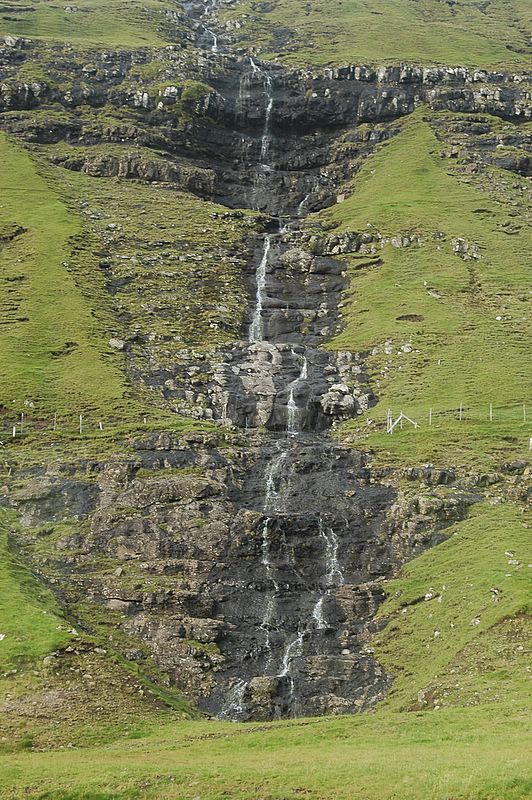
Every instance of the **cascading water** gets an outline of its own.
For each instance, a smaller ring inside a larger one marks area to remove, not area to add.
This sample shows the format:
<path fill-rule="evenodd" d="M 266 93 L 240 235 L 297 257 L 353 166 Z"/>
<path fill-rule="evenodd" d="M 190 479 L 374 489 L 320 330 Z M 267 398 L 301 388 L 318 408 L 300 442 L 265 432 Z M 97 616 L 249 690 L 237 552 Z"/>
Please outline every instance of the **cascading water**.
<path fill-rule="evenodd" d="M 243 713 L 244 709 L 244 694 L 248 684 L 243 680 L 238 680 L 229 691 L 226 699 L 226 703 L 223 709 L 218 715 L 220 719 L 230 719 L 228 720 L 238 719 L 239 715 Z"/>
<path fill-rule="evenodd" d="M 270 671 L 274 655 L 272 651 L 271 631 L 280 590 L 270 555 L 271 529 L 271 518 L 267 517 L 264 521 L 262 531 L 262 563 L 273 589 L 267 596 L 263 618 L 260 627 L 265 633 L 265 644 L 267 658 L 264 670 L 266 674 Z M 265 235 L 263 253 L 256 271 L 256 300 L 250 330 L 249 339 L 252 344 L 264 340 L 263 312 L 266 284 L 267 269 L 272 239 L 272 235 Z M 308 362 L 305 352 L 300 355 L 292 348 L 290 352 L 293 360 L 300 359 L 300 370 L 298 376 L 288 385 L 287 416 L 287 433 L 294 438 L 300 433 L 301 425 L 300 410 L 296 401 L 297 390 L 308 377 Z M 266 513 L 284 513 L 284 507 L 279 502 L 279 493 L 276 487 L 276 481 L 280 476 L 289 458 L 287 447 L 278 449 L 278 453 L 271 461 L 265 472 L 265 499 L 264 506 Z M 309 627 L 300 621 L 298 625 L 298 632 L 294 638 L 287 638 L 279 669 L 275 676 L 289 679 L 290 693 L 288 705 L 291 710 L 294 698 L 294 678 L 291 673 L 293 661 L 303 653 L 304 631 Z M 263 167 L 270 168 L 266 163 L 270 145 L 270 122 L 273 105 L 273 84 L 270 76 L 266 73 L 250 58 L 253 75 L 260 76 L 264 86 L 267 100 L 263 133 L 261 144 L 261 161 Z M 281 235 L 290 231 L 290 221 L 281 224 L 280 220 L 279 225 Z M 242 96 L 242 81 L 239 96 Z"/>
<path fill-rule="evenodd" d="M 287 646 L 283 656 L 280 672 L 278 673 L 278 677 L 283 677 L 290 676 L 293 661 L 298 657 L 302 655 L 303 650 L 304 630 L 300 625 L 296 636 Z"/>
<path fill-rule="evenodd" d="M 218 38 L 216 34 L 211 29 L 206 27 L 205 29 L 208 34 L 212 37 L 213 42 L 211 48 L 211 52 L 216 53 L 218 52 Z"/>
<path fill-rule="evenodd" d="M 326 577 L 327 584 L 329 587 L 342 585 L 344 582 L 344 575 L 338 560 L 338 554 L 339 540 L 332 528 L 324 528 L 322 521 L 320 517 L 319 526 L 320 536 L 325 540 L 326 544 L 325 554 L 327 570 Z"/>
<path fill-rule="evenodd" d="M 283 472 L 284 467 L 290 455 L 286 449 L 282 449 L 279 442 L 277 446 L 278 451 L 276 455 L 272 457 L 270 462 L 266 469 L 265 476 L 265 483 L 266 489 L 265 496 L 264 509 L 266 513 L 279 513 L 284 510 L 282 490 L 277 488 L 276 481 L 278 481 Z"/>
<path fill-rule="evenodd" d="M 303 215 L 308 201 L 311 195 L 311 192 L 308 192 L 304 197 L 299 204 L 297 208 L 297 216 L 299 217 Z"/>
<path fill-rule="evenodd" d="M 262 80 L 267 100 L 265 114 L 263 133 L 261 141 L 261 161 L 263 166 L 270 167 L 266 163 L 270 142 L 270 124 L 274 101 L 273 92 L 273 82 L 271 76 L 264 70 L 260 68 L 252 58 L 250 58 L 252 73 L 257 76 Z"/>
<path fill-rule="evenodd" d="M 316 624 L 317 629 L 321 630 L 325 630 L 327 627 L 327 623 L 324 615 L 323 608 L 325 596 L 320 597 L 313 610 L 312 616 Z"/>
<path fill-rule="evenodd" d="M 272 583 L 273 591 L 268 596 L 264 616 L 260 627 L 265 631 L 266 639 L 265 644 L 268 656 L 268 662 L 265 669 L 268 668 L 272 653 L 270 638 L 270 633 L 276 607 L 276 599 L 280 591 L 279 585 L 275 577 L 274 568 L 271 559 L 270 517 L 264 520 L 262 535 L 262 563 L 265 569 L 268 580 Z"/>
<path fill-rule="evenodd" d="M 352 657 L 345 655 L 355 637 L 344 617 L 349 590 L 336 597 L 336 590 L 345 583 L 339 552 L 349 564 L 356 549 L 348 547 L 355 503 L 348 499 L 357 476 L 348 472 L 355 461 L 322 434 L 332 419 L 321 399 L 334 384 L 338 365 L 318 343 L 334 329 L 336 291 L 344 266 L 306 253 L 304 217 L 310 206 L 317 208 L 319 175 L 285 175 L 281 150 L 272 132 L 276 94 L 284 85 L 272 66 L 235 58 L 241 79 L 226 96 L 236 96 L 234 126 L 243 179 L 243 199 L 257 211 L 272 212 L 255 264 L 255 294 L 247 339 L 229 352 L 220 380 L 215 380 L 215 417 L 225 424 L 237 424 L 249 433 L 245 447 L 245 477 L 232 487 L 238 512 L 228 525 L 235 538 L 214 568 L 212 617 L 219 626 L 219 658 L 213 689 L 203 707 L 227 720 L 265 719 L 346 708 L 358 694 L 356 645 Z M 344 523 L 343 506 L 349 507 L 349 521 Z M 214 53 L 218 42 L 210 32 Z M 281 184 L 289 190 L 281 195 Z"/>
<path fill-rule="evenodd" d="M 216 53 L 219 51 L 218 42 L 218 37 L 216 33 L 204 23 L 202 23 L 202 27 L 205 32 L 211 39 L 212 43 L 210 48 L 211 52 Z M 202 20 L 210 14 L 214 10 L 215 6 L 215 2 L 206 2 L 204 10 L 199 19 Z"/>
<path fill-rule="evenodd" d="M 339 539 L 332 528 L 325 528 L 320 516 L 319 523 L 319 533 L 321 538 L 325 540 L 325 556 L 326 572 L 325 576 L 326 594 L 321 596 L 314 607 L 312 615 L 318 629 L 323 630 L 328 627 L 326 619 L 324 615 L 324 605 L 326 597 L 330 595 L 333 588 L 340 586 L 344 584 L 344 575 L 338 559 Z"/>
<path fill-rule="evenodd" d="M 263 69 L 250 56 L 251 73 L 244 75 L 240 82 L 239 95 L 239 102 L 240 108 L 244 108 L 244 98 L 249 92 L 250 83 L 252 79 L 259 81 L 262 85 L 266 100 L 265 107 L 263 129 L 261 139 L 260 160 L 255 171 L 252 198 L 252 207 L 258 211 L 258 203 L 257 198 L 262 184 L 264 184 L 273 169 L 273 165 L 269 159 L 271 140 L 271 133 L 270 129 L 272 113 L 274 104 L 273 80 L 267 71 Z"/>
<path fill-rule="evenodd" d="M 297 405 L 295 399 L 295 393 L 298 388 L 308 377 L 308 364 L 306 356 L 303 354 L 300 361 L 302 361 L 300 375 L 289 385 L 289 394 L 287 406 L 287 432 L 292 436 L 297 434 L 300 430 L 299 421 L 299 416 L 300 410 Z M 294 351 L 291 352 L 295 355 Z"/>
<path fill-rule="evenodd" d="M 256 300 L 254 312 L 249 334 L 249 341 L 252 343 L 262 341 L 264 337 L 262 313 L 265 294 L 267 265 L 271 246 L 271 235 L 266 235 L 264 241 L 264 247 L 262 257 L 257 268 L 256 275 Z"/>

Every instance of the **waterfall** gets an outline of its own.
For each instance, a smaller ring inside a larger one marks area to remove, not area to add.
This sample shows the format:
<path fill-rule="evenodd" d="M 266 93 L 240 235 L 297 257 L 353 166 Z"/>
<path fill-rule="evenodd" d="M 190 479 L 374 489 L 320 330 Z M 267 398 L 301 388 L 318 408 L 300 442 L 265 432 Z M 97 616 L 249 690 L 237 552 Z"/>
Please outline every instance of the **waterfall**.
<path fill-rule="evenodd" d="M 202 24 L 203 30 L 212 38 L 211 52 L 216 53 L 219 51 L 218 45 L 218 38 L 217 34 L 203 23 Z M 203 12 L 200 16 L 200 20 L 204 19 L 207 16 L 215 9 L 215 2 L 206 2 L 205 7 Z"/>
<path fill-rule="evenodd" d="M 327 623 L 324 614 L 323 609 L 325 598 L 331 594 L 332 588 L 342 586 L 345 581 L 343 573 L 338 558 L 338 554 L 339 540 L 332 528 L 325 528 L 320 516 L 319 525 L 319 535 L 325 542 L 325 560 L 326 572 L 325 576 L 326 590 L 326 594 L 321 596 L 316 603 L 313 610 L 312 615 L 318 629 L 322 630 L 327 628 Z"/>
<path fill-rule="evenodd" d="M 271 460 L 266 470 L 265 475 L 266 491 L 265 496 L 264 509 L 266 513 L 274 511 L 278 512 L 283 510 L 283 499 L 280 495 L 280 491 L 276 487 L 276 480 L 282 472 L 285 463 L 288 458 L 289 454 L 287 450 L 280 450 Z"/>
<path fill-rule="evenodd" d="M 270 235 L 266 235 L 264 241 L 264 248 L 262 258 L 257 268 L 256 275 L 256 299 L 255 308 L 249 334 L 249 339 L 250 343 L 263 341 L 263 326 L 262 313 L 266 282 L 266 271 L 271 244 L 271 239 Z"/>
<path fill-rule="evenodd" d="M 306 356 L 303 354 L 301 368 L 299 376 L 289 385 L 289 394 L 287 406 L 287 430 L 290 435 L 296 435 L 299 431 L 299 409 L 295 401 L 295 391 L 302 382 L 307 379 L 308 371 L 308 364 Z M 296 356 L 295 352 L 292 351 L 293 355 Z"/>
<path fill-rule="evenodd" d="M 264 615 L 260 627 L 266 634 L 266 647 L 268 654 L 268 664 L 271 658 L 271 653 L 270 630 L 276 608 L 276 598 L 280 591 L 278 583 L 275 578 L 273 570 L 273 565 L 271 561 L 270 544 L 270 518 L 266 518 L 263 525 L 262 534 L 262 563 L 265 568 L 266 574 L 273 586 L 273 592 L 269 594 L 267 601 Z"/>
<path fill-rule="evenodd" d="M 273 107 L 273 89 L 271 77 L 265 73 L 265 89 L 268 100 L 266 108 L 263 134 L 261 142 L 261 161 L 264 166 L 266 166 L 266 160 L 269 150 L 271 137 L 269 132 L 271 115 Z"/>
<path fill-rule="evenodd" d="M 228 693 L 226 702 L 222 710 L 218 716 L 221 719 L 233 719 L 244 711 L 243 705 L 244 693 L 247 686 L 247 682 L 243 680 L 238 680 Z"/>
<path fill-rule="evenodd" d="M 297 207 L 297 212 L 296 212 L 298 216 L 302 216 L 303 213 L 306 205 L 311 195 L 311 194 L 310 190 L 304 197 Z"/>
<path fill-rule="evenodd" d="M 262 563 L 265 567 L 267 576 L 272 583 L 276 591 L 279 591 L 279 587 L 273 575 L 273 567 L 270 556 L 270 540 L 269 529 L 271 518 L 266 518 L 263 525 L 262 536 Z"/>
<path fill-rule="evenodd" d="M 211 48 L 211 52 L 216 53 L 218 52 L 218 38 L 216 34 L 210 29 L 206 27 L 205 29 L 208 34 L 212 37 L 213 42 Z"/>
<path fill-rule="evenodd" d="M 299 219 L 309 212 L 308 204 L 314 193 L 320 188 L 321 182 L 321 175 L 314 175 L 312 176 L 308 176 L 304 183 L 304 187 L 306 192 L 303 198 L 297 206 L 296 214 Z"/>
<path fill-rule="evenodd" d="M 277 677 L 288 677 L 290 686 L 289 707 L 292 712 L 294 711 L 293 706 L 295 690 L 295 684 L 294 679 L 291 674 L 292 664 L 294 659 L 301 656 L 303 652 L 303 643 L 304 631 L 300 624 L 297 635 L 286 647 L 281 666 L 281 670 Z"/>
<path fill-rule="evenodd" d="M 335 670 L 345 641 L 351 637 L 351 618 L 344 626 L 334 598 L 345 581 L 338 555 L 351 564 L 356 543 L 344 535 L 344 524 L 336 520 L 344 508 L 355 508 L 345 493 L 345 464 L 352 460 L 324 441 L 317 399 L 337 368 L 317 342 L 320 326 L 303 309 L 329 310 L 329 292 L 335 298 L 336 272 L 331 268 L 316 289 L 309 283 L 309 297 L 305 299 L 305 276 L 294 274 L 282 254 L 305 243 L 313 228 L 303 221 L 310 209 L 318 209 L 329 193 L 320 190 L 331 182 L 330 175 L 296 156 L 291 173 L 280 159 L 280 99 L 283 82 L 275 66 L 238 55 L 206 59 L 220 79 L 229 71 L 228 99 L 236 95 L 233 133 L 235 169 L 240 161 L 241 203 L 265 214 L 253 216 L 258 221 L 268 216 L 266 232 L 257 240 L 249 282 L 255 281 L 248 313 L 247 344 L 230 345 L 231 356 L 224 365 L 222 391 L 215 389 L 212 396 L 225 426 L 234 423 L 252 434 L 245 446 L 245 478 L 234 480 L 234 508 L 247 512 L 243 522 L 236 518 L 234 532 L 242 541 L 242 562 L 234 565 L 232 554 L 219 566 L 222 591 L 216 590 L 216 618 L 223 620 L 220 647 L 224 660 L 215 676 L 216 687 L 204 704 L 222 719 L 245 720 L 316 712 L 315 694 L 320 694 L 323 707 L 342 710 L 333 697 L 359 696 L 359 676 L 349 677 L 344 664 Z M 218 53 L 218 37 L 211 26 L 220 31 L 220 49 L 225 51 L 223 33 L 211 15 L 218 0 L 201 0 L 202 18 L 196 28 L 205 52 Z M 314 672 L 312 657 L 320 658 L 320 668 Z M 253 528 L 253 541 L 240 534 Z M 315 132 L 317 147 L 326 134 Z M 191 10 L 198 15 L 198 3 Z M 342 536 L 341 543 L 332 525 Z"/>
<path fill-rule="evenodd" d="M 250 62 L 252 69 L 252 74 L 259 76 L 263 84 L 267 100 L 262 138 L 261 141 L 261 162 L 264 167 L 270 167 L 266 162 L 270 145 L 270 123 L 274 100 L 273 95 L 273 82 L 271 76 L 257 65 L 255 61 L 250 56 Z"/>
<path fill-rule="evenodd" d="M 327 623 L 323 613 L 323 606 L 325 598 L 323 595 L 318 601 L 313 609 L 312 616 L 316 623 L 316 627 L 321 630 L 326 629 L 327 627 Z"/>
<path fill-rule="evenodd" d="M 294 659 L 302 655 L 304 631 L 300 625 L 299 627 L 297 635 L 287 646 L 284 653 L 281 666 L 281 670 L 278 677 L 285 677 L 290 675 L 292 663 Z"/>
<path fill-rule="evenodd" d="M 332 528 L 324 528 L 320 518 L 319 529 L 320 536 L 325 540 L 326 544 L 325 557 L 327 570 L 326 577 L 327 587 L 342 586 L 344 582 L 344 576 L 338 560 L 338 554 L 339 540 Z"/>

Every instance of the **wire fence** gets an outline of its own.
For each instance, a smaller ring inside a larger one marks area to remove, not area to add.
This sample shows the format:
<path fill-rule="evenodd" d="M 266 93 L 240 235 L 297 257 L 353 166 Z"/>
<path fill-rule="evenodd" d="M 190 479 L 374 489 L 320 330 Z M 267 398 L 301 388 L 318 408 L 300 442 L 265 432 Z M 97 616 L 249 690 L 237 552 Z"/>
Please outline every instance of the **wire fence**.
<path fill-rule="evenodd" d="M 70 416 L 60 416 L 56 414 L 42 416 L 31 414 L 27 412 L 21 412 L 14 415 L 12 413 L 0 415 L 0 446 L 4 446 L 10 442 L 29 436 L 47 435 L 51 433 L 59 436 L 80 437 L 92 437 L 99 433 L 108 433 L 126 429 L 137 430 L 152 427 L 158 423 L 155 417 L 151 417 L 147 414 L 134 419 L 130 417 L 122 418 L 118 416 L 106 417 L 102 415 L 86 414 L 78 414 Z M 163 427 L 163 423 L 159 419 L 159 427 Z"/>
<path fill-rule="evenodd" d="M 28 435 L 36 436 L 53 433 L 62 436 L 77 437 L 92 437 L 100 433 L 108 433 L 126 429 L 135 430 L 150 429 L 165 424 L 156 415 L 144 414 L 134 418 L 130 415 L 123 418 L 115 415 L 108 417 L 92 412 L 58 416 L 58 414 L 40 415 L 30 410 L 0 413 L 0 447 Z M 488 401 L 475 404 L 459 403 L 451 407 L 443 408 L 436 403 L 432 405 L 405 404 L 402 408 L 388 408 L 384 419 L 373 419 L 390 434 L 406 428 L 425 428 L 451 422 L 466 424 L 520 424 L 525 426 L 532 421 L 532 401 L 517 401 L 506 403 Z"/>
<path fill-rule="evenodd" d="M 454 422 L 465 424 L 489 425 L 507 424 L 527 426 L 532 421 L 532 404 L 522 401 L 502 404 L 489 401 L 484 403 L 474 405 L 461 403 L 446 409 L 439 408 L 436 404 L 432 406 L 416 407 L 411 409 L 407 406 L 398 410 L 387 408 L 384 424 L 386 431 L 392 436 L 394 432 L 408 428 L 416 429 L 442 425 L 443 423 Z"/>

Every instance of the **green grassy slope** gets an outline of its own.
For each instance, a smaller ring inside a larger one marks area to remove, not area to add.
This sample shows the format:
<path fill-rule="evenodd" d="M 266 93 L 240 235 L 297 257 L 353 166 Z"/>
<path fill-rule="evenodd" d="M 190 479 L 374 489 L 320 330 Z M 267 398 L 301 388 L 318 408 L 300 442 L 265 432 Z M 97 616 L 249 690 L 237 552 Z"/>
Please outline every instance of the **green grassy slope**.
<path fill-rule="evenodd" d="M 32 661 L 43 656 L 58 647 L 67 645 L 70 640 L 69 626 L 50 591 L 44 588 L 10 550 L 8 544 L 8 534 L 10 526 L 13 522 L 12 516 L 0 509 L 0 623 L 2 638 L 0 642 L 0 673 L 19 667 L 24 660 Z"/>
<path fill-rule="evenodd" d="M 526 644 L 531 632 L 532 619 L 519 616 L 530 612 L 530 530 L 532 518 L 511 504 L 478 506 L 466 521 L 457 524 L 447 531 L 451 538 L 407 565 L 399 578 L 387 583 L 388 600 L 380 609 L 379 616 L 391 620 L 375 642 L 377 658 L 396 679 L 384 704 L 391 708 L 410 709 L 419 703 L 418 692 L 424 692 L 420 705 L 430 702 L 432 706 L 463 705 L 498 702 L 521 708 L 527 705 L 529 649 Z"/>
<path fill-rule="evenodd" d="M 13 0 L 0 10 L 0 35 L 10 35 L 57 41 L 67 41 L 79 46 L 122 47 L 143 47 L 163 45 L 174 40 L 175 24 L 171 25 L 167 12 L 180 12 L 180 5 L 172 0 L 131 0 L 119 2 L 107 2 L 103 0 L 78 0 L 73 4 L 57 3 L 52 0 L 34 0 L 30 2 L 23 0 Z"/>
<path fill-rule="evenodd" d="M 428 123 L 418 114 L 408 120 L 399 134 L 364 165 L 355 182 L 351 196 L 323 215 L 340 230 L 368 231 L 375 229 L 384 236 L 420 235 L 422 245 L 399 248 L 387 244 L 379 253 L 382 264 L 374 265 L 375 259 L 357 254 L 350 259 L 352 281 L 343 307 L 344 330 L 331 345 L 340 349 L 376 350 L 370 361 L 380 402 L 370 415 L 380 423 L 380 431 L 369 436 L 369 443 L 386 450 L 386 458 L 412 461 L 446 459 L 448 464 L 491 463 L 513 454 L 525 455 L 528 450 L 529 426 L 523 422 L 523 403 L 532 404 L 528 351 L 531 330 L 528 312 L 529 256 L 532 240 L 526 223 L 515 235 L 507 235 L 508 209 L 473 186 L 460 181 L 440 156 L 441 147 Z M 389 407 L 396 416 L 402 410 L 421 424 L 417 431 L 409 426 L 390 437 L 381 431 Z M 465 261 L 452 250 L 456 237 L 480 247 L 480 258 Z M 366 422 L 346 424 L 345 430 L 360 432 L 367 429 Z M 458 420 L 460 403 L 464 407 L 462 423 Z M 489 421 L 489 403 L 493 404 L 493 422 Z M 429 408 L 433 408 L 433 425 L 429 427 Z M 402 352 L 402 346 L 411 347 L 412 352 Z"/>
<path fill-rule="evenodd" d="M 516 69 L 527 64 L 527 34 L 531 33 L 531 6 L 521 0 L 494 0 L 487 5 L 478 0 L 444 3 L 434 0 L 372 0 L 318 0 L 304 4 L 291 0 L 280 0 L 266 6 L 244 0 L 222 14 L 223 20 L 240 25 L 236 34 L 238 45 L 259 48 L 264 57 L 280 55 L 284 61 L 297 64 L 356 63 L 362 62 L 409 61 L 426 64 L 431 62 L 489 67 L 503 66 Z"/>
<path fill-rule="evenodd" d="M 377 714 L 371 717 L 321 719 L 259 726 L 198 723 L 167 727 L 152 738 L 99 749 L 49 754 L 20 754 L 6 763 L 0 783 L 4 799 L 77 800 L 219 800 L 238 797 L 247 800 L 286 800 L 303 797 L 313 800 L 354 800 L 503 800 L 520 800 L 529 796 L 531 785 L 527 777 L 528 745 L 525 716 L 518 711 L 509 717 L 485 708 L 463 710 L 453 709 L 387 717 Z"/>
<path fill-rule="evenodd" d="M 225 208 L 174 190 L 111 178 L 97 178 L 48 165 L 45 150 L 29 152 L 4 135 L 0 139 L 0 156 L 5 166 L 0 177 L 0 258 L 3 298 L 0 302 L 0 406 L 3 413 L 3 438 L 24 411 L 28 436 L 38 433 L 47 447 L 54 414 L 58 420 L 56 443 L 74 438 L 82 415 L 84 439 L 95 436 L 93 454 L 114 447 L 108 438 L 137 428 L 147 416 L 148 425 L 188 429 L 199 423 L 172 413 L 160 398 L 125 373 L 125 354 L 108 344 L 112 338 L 130 339 L 134 358 L 148 359 L 145 340 L 160 364 L 175 365 L 182 347 L 208 348 L 238 336 L 247 296 L 237 248 L 253 220 L 224 214 Z M 109 147 L 105 154 L 126 160 L 132 153 L 126 148 Z M 105 278 L 115 285 L 112 295 L 105 286 Z M 74 154 L 66 147 L 64 158 Z M 97 428 L 103 419 L 104 431 Z"/>
<path fill-rule="evenodd" d="M 527 720 L 527 626 L 521 614 L 527 609 L 528 535 L 531 522 L 510 505 L 482 506 L 470 519 L 449 529 L 450 539 L 407 565 L 403 576 L 387 584 L 389 599 L 380 612 L 392 621 L 371 643 L 383 665 L 397 677 L 388 701 L 373 715 L 266 724 L 236 725 L 202 721 L 165 724 L 164 718 L 140 718 L 133 735 L 143 739 L 137 743 L 123 739 L 107 747 L 45 754 L 23 753 L 0 759 L 0 785 L 2 798 L 51 798 L 55 800 L 165 798 L 220 800 L 236 796 L 257 800 L 284 800 L 303 796 L 317 800 L 363 797 L 369 800 L 444 800 L 516 800 L 529 797 Z M 132 719 L 123 718 L 124 729 L 131 733 Z M 95 741 L 87 730 L 83 742 Z"/>
<path fill-rule="evenodd" d="M 158 695 L 145 698 L 146 683 L 103 647 L 105 625 L 93 622 L 101 637 L 72 635 L 52 595 L 18 561 L 7 544 L 11 516 L 0 516 L 0 669 L 2 673 L 0 750 L 19 747 L 20 727 L 7 721 L 14 708 L 23 720 L 26 746 L 76 745 L 65 752 L 0 755 L 0 797 L 58 800 L 216 799 L 281 800 L 304 797 L 314 800 L 523 800 L 532 792 L 528 777 L 526 621 L 530 523 L 519 507 L 498 497 L 497 483 L 488 501 L 448 531 L 450 539 L 411 562 L 397 579 L 386 584 L 388 599 L 379 614 L 389 624 L 368 644 L 395 680 L 387 701 L 369 716 L 246 725 L 175 721 Z M 245 222 L 211 220 L 221 208 L 164 188 L 50 169 L 37 148 L 32 155 L 4 137 L 0 139 L 0 255 L 3 291 L 0 306 L 0 401 L 7 419 L 14 412 L 49 418 L 56 412 L 71 419 L 72 431 L 51 436 L 34 430 L 1 451 L 20 466 L 72 459 L 72 453 L 100 458 L 119 451 L 118 438 L 133 431 L 148 407 L 153 428 L 171 420 L 125 378 L 123 355 L 108 347 L 109 336 L 123 334 L 118 317 L 155 336 L 153 350 L 164 364 L 172 364 L 180 347 L 226 342 L 239 327 L 244 296 L 238 260 L 226 256 L 243 234 Z M 340 436 L 373 449 L 376 463 L 408 465 L 429 461 L 478 469 L 498 467 L 502 460 L 528 455 L 529 426 L 522 421 L 522 402 L 532 404 L 527 348 L 531 333 L 524 306 L 529 296 L 530 235 L 521 220 L 515 236 L 504 232 L 523 210 L 482 189 L 482 175 L 467 185 L 442 157 L 430 123 L 418 113 L 362 168 L 347 199 L 322 215 L 337 230 L 378 230 L 382 235 L 419 234 L 422 247 L 382 249 L 380 265 L 368 266 L 369 257 L 350 258 L 351 286 L 343 305 L 345 328 L 331 347 L 374 351 L 368 361 L 380 403 L 361 420 L 342 425 Z M 284 0 L 258 7 L 246 1 L 218 14 L 241 23 L 240 42 L 294 63 L 393 62 L 405 60 L 523 68 L 531 5 L 523 0 L 441 3 L 436 0 L 334 0 L 303 5 Z M 174 40 L 166 10 L 180 10 L 175 2 L 104 3 L 100 0 L 79 0 L 68 13 L 62 3 L 12 1 L 0 14 L 0 32 L 89 47 L 154 47 Z M 388 406 L 418 419 L 421 427 L 386 435 L 382 429 Z M 480 246 L 481 260 L 463 261 L 451 249 L 456 236 Z M 96 262 L 104 256 L 117 289 L 111 301 Z M 78 411 L 92 423 L 82 438 L 74 435 Z M 189 712 L 180 698 L 167 696 L 177 716 Z M 43 656 L 59 651 L 50 673 L 42 670 Z M 114 426 L 95 431 L 96 420 L 112 416 Z M 48 154 L 84 154 L 61 144 Z M 196 424 L 173 418 L 169 424 L 178 429 Z M 122 155 L 126 148 L 103 146 L 107 154 Z M 78 653 L 63 653 L 73 636 Z M 148 260 L 160 252 L 160 265 Z"/>
<path fill-rule="evenodd" d="M 127 662 L 111 650 L 113 639 L 96 625 L 90 635 L 83 627 L 74 628 L 50 590 L 34 575 L 11 546 L 10 535 L 17 527 L 16 514 L 0 508 L 0 715 L 3 721 L 0 730 L 0 753 L 36 747 L 53 747 L 66 742 L 86 745 L 124 738 L 137 738 L 156 729 L 169 721 L 196 715 L 185 699 L 175 690 L 161 688 L 152 682 L 154 676 Z"/>
<path fill-rule="evenodd" d="M 92 256 L 78 219 L 61 199 L 52 180 L 46 179 L 26 152 L 2 136 L 0 142 L 2 206 L 0 210 L 0 235 L 5 236 L 0 251 L 3 291 L 0 336 L 2 359 L 0 366 L 0 398 L 5 407 L 24 410 L 24 401 L 33 402 L 37 413 L 81 413 L 92 408 L 108 414 L 115 412 L 125 405 L 126 382 L 121 369 L 122 357 L 112 354 L 105 337 L 106 328 L 109 324 L 109 302 L 106 296 L 102 278 L 94 268 L 90 269 Z"/>

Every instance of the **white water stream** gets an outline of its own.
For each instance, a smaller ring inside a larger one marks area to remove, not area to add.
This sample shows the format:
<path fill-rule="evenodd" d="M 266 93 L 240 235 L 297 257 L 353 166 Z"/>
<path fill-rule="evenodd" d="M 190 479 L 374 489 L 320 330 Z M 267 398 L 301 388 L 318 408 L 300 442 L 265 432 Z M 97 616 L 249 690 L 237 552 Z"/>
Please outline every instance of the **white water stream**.
<path fill-rule="evenodd" d="M 249 340 L 251 343 L 258 342 L 263 340 L 263 322 L 262 318 L 263 302 L 265 297 L 266 277 L 266 273 L 271 245 L 271 235 L 265 235 L 263 254 L 256 272 L 256 300 L 254 312 L 249 334 Z"/>
<path fill-rule="evenodd" d="M 290 435 L 297 435 L 300 431 L 300 410 L 297 405 L 295 399 L 295 392 L 301 383 L 307 379 L 308 375 L 308 364 L 306 356 L 304 354 L 301 358 L 302 361 L 300 373 L 296 379 L 289 385 L 289 394 L 287 406 L 287 430 Z M 292 354 L 296 357 L 296 353 L 292 349 Z"/>
<path fill-rule="evenodd" d="M 268 654 L 268 661 L 266 667 L 267 670 L 272 656 L 271 648 L 270 633 L 277 604 L 277 599 L 280 589 L 279 585 L 275 577 L 271 556 L 270 518 L 266 518 L 263 523 L 262 538 L 262 563 L 265 568 L 266 574 L 273 587 L 273 592 L 269 594 L 263 618 L 261 624 L 261 629 L 265 631 L 266 637 L 266 647 Z"/>
<path fill-rule="evenodd" d="M 261 140 L 261 162 L 264 167 L 271 168 L 267 162 L 267 158 L 270 146 L 271 139 L 270 132 L 270 124 L 274 101 L 273 94 L 273 84 L 271 76 L 267 72 L 257 65 L 253 58 L 249 58 L 253 74 L 259 76 L 263 83 L 265 95 L 267 99 L 262 139 Z"/>
<path fill-rule="evenodd" d="M 247 686 L 247 682 L 243 680 L 239 680 L 229 691 L 224 708 L 218 715 L 220 719 L 234 719 L 236 716 L 244 711 L 243 703 L 245 690 Z"/>
<path fill-rule="evenodd" d="M 305 635 L 309 631 L 327 629 L 325 601 L 335 588 L 344 584 L 344 576 L 338 558 L 339 540 L 333 529 L 324 525 L 319 518 L 319 535 L 324 541 L 324 572 L 322 593 L 305 620 L 300 618 L 296 633 L 287 634 L 281 658 L 271 633 L 278 627 L 279 605 L 283 588 L 278 579 L 278 566 L 272 555 L 272 534 L 278 530 L 274 524 L 277 516 L 287 513 L 293 441 L 301 433 L 303 421 L 302 409 L 297 404 L 298 390 L 308 378 L 308 363 L 305 351 L 301 354 L 292 349 L 291 355 L 296 364 L 299 360 L 299 375 L 287 385 L 286 428 L 289 438 L 280 442 L 264 473 L 264 516 L 261 533 L 261 562 L 268 585 L 265 592 L 263 611 L 260 628 L 265 638 L 266 661 L 263 674 L 287 679 L 289 683 L 289 706 L 294 712 L 296 673 L 295 662 L 303 656 Z M 242 74 L 237 102 L 237 113 L 245 111 L 253 83 L 261 82 L 266 99 L 260 153 L 260 163 L 256 175 L 253 199 L 255 209 L 260 181 L 269 181 L 272 169 L 271 152 L 272 139 L 270 129 L 274 105 L 273 82 L 269 74 L 250 57 L 251 70 Z M 249 331 L 250 344 L 264 341 L 265 332 L 263 315 L 266 298 L 266 278 L 271 255 L 272 235 L 267 233 L 264 238 L 262 255 L 256 269 L 256 288 L 255 305 Z M 230 688 L 221 717 L 237 718 L 245 712 L 245 692 L 249 682 L 240 679 Z M 302 217 L 315 186 L 312 186 L 298 206 L 297 216 Z M 291 220 L 285 220 L 284 226 L 279 219 L 280 235 L 291 231 Z M 213 39 L 213 51 L 218 41 Z"/>
<path fill-rule="evenodd" d="M 279 513 L 284 510 L 284 502 L 283 491 L 278 486 L 278 480 L 282 473 L 285 464 L 289 456 L 289 452 L 285 449 L 281 449 L 278 443 L 278 453 L 272 457 L 268 466 L 265 472 L 265 479 L 266 489 L 264 507 L 264 512 L 269 513 L 275 512 Z"/>
<path fill-rule="evenodd" d="M 339 540 L 332 528 L 325 528 L 320 517 L 319 524 L 319 536 L 325 540 L 325 557 L 326 571 L 325 580 L 327 588 L 326 593 L 319 598 L 313 609 L 312 616 L 318 629 L 322 630 L 327 628 L 327 623 L 323 609 L 325 599 L 331 592 L 334 587 L 342 586 L 345 581 L 343 573 L 338 558 L 338 554 Z"/>
<path fill-rule="evenodd" d="M 204 31 L 210 36 L 212 40 L 212 44 L 210 49 L 212 53 L 217 53 L 219 49 L 218 44 L 218 37 L 216 33 L 202 22 L 202 26 Z M 214 10 L 216 6 L 216 2 L 206 2 L 204 10 L 199 19 L 202 20 L 207 16 Z"/>

